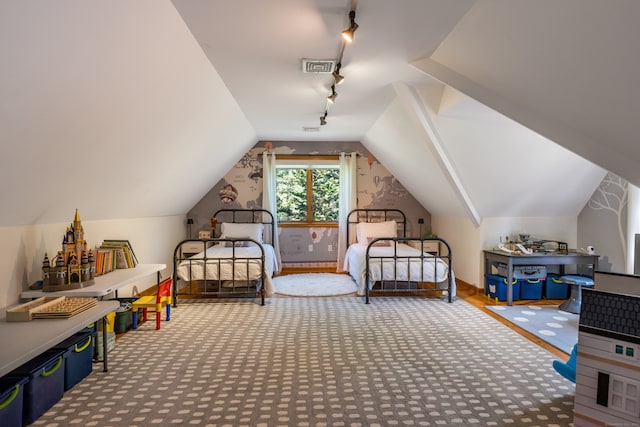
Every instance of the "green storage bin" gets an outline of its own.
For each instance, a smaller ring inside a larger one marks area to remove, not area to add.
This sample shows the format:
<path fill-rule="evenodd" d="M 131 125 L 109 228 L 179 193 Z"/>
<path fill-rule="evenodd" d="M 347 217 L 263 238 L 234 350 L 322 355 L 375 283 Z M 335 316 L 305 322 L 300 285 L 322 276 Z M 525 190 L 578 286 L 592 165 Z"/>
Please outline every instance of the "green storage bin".
<path fill-rule="evenodd" d="M 116 300 L 120 302 L 120 307 L 116 310 L 115 315 L 114 333 L 119 334 L 124 333 L 129 330 L 132 326 L 132 314 L 131 305 L 137 298 L 116 298 Z"/>

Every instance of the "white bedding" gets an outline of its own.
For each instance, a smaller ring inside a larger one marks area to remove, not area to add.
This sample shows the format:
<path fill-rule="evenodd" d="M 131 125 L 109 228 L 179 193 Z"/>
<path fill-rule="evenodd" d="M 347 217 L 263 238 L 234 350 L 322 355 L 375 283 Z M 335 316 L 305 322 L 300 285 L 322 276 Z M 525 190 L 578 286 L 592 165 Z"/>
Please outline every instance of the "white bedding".
<path fill-rule="evenodd" d="M 204 252 L 194 255 L 188 260 L 182 261 L 176 268 L 178 278 L 186 281 L 199 280 L 204 280 L 206 274 L 207 280 L 255 280 L 261 278 L 261 252 L 259 247 L 255 245 L 247 247 L 225 247 L 215 245 L 206 250 L 207 258 L 213 258 L 207 261 L 206 271 L 203 258 Z M 275 254 L 273 246 L 267 244 L 263 244 L 265 255 L 265 266 L 266 274 L 264 278 L 265 296 L 270 297 L 273 292 L 272 276 L 275 269 Z M 235 271 L 235 278 L 234 274 L 233 263 L 231 259 L 234 248 L 236 258 L 257 258 L 245 260 L 236 260 Z"/>
<path fill-rule="evenodd" d="M 385 259 L 381 264 L 380 260 L 372 259 L 370 265 L 370 273 L 369 290 L 379 280 L 393 280 L 395 275 L 399 281 L 430 282 L 438 283 L 440 288 L 447 289 L 447 280 L 450 273 L 452 278 L 452 296 L 456 296 L 455 280 L 453 274 L 449 269 L 448 263 L 439 258 L 430 257 L 423 260 L 423 272 L 420 267 L 420 259 L 402 260 L 397 261 L 397 272 L 394 274 L 394 259 Z M 350 244 L 345 256 L 344 268 L 357 282 L 357 295 L 365 295 L 366 271 L 366 258 L 367 244 Z M 397 243 L 397 256 L 420 256 L 420 250 L 408 245 Z M 385 246 L 383 247 L 371 247 L 370 256 L 394 256 L 394 246 Z M 381 276 L 381 265 L 384 276 Z M 409 269 L 411 277 L 407 277 Z"/>

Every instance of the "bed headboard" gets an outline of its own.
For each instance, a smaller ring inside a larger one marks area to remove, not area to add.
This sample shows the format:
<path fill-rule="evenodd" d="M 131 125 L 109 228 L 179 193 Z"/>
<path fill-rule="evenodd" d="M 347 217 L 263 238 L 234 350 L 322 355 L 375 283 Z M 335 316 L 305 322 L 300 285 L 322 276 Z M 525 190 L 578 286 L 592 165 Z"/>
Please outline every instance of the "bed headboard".
<path fill-rule="evenodd" d="M 370 223 L 395 220 L 398 228 L 398 237 L 406 237 L 406 216 L 401 210 L 395 209 L 354 209 L 347 215 L 347 227 L 346 236 L 347 246 L 354 242 L 355 242 L 356 230 L 357 223 L 364 222 Z"/>
<path fill-rule="evenodd" d="M 275 225 L 273 215 L 269 211 L 262 209 L 220 209 L 213 214 L 213 216 L 218 222 L 218 231 L 222 222 L 239 223 L 261 223 L 265 226 L 263 239 L 264 243 L 273 244 L 273 240 Z"/>

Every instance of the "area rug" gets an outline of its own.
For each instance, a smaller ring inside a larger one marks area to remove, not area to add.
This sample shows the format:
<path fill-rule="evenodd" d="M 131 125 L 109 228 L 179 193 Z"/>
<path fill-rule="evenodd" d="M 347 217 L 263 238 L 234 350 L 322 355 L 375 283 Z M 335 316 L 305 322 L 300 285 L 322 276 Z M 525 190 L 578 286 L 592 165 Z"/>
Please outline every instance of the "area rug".
<path fill-rule="evenodd" d="M 356 292 L 357 286 L 354 280 L 348 275 L 344 274 L 322 273 L 305 273 L 303 274 L 293 274 L 275 277 L 273 280 L 274 290 L 276 294 L 291 296 L 331 296 L 351 294 Z"/>
<path fill-rule="evenodd" d="M 579 315 L 566 312 L 559 310 L 557 305 L 517 305 L 513 306 L 488 306 L 486 307 L 503 318 L 529 332 L 559 349 L 569 354 L 578 338 L 578 327 Z"/>
<path fill-rule="evenodd" d="M 557 374 L 551 365 L 555 357 L 484 312 L 460 299 L 451 304 L 441 300 L 406 297 L 378 297 L 369 306 L 359 298 L 271 298 L 266 306 L 253 303 L 218 303 L 207 299 L 182 300 L 158 332 L 152 320 L 118 338 L 114 350 L 109 353 L 109 372 L 94 368 L 90 375 L 65 393 L 63 398 L 31 426 L 36 427 L 89 426 L 98 427 L 198 426 L 203 427 L 351 427 L 526 426 L 572 426 L 575 385 Z"/>

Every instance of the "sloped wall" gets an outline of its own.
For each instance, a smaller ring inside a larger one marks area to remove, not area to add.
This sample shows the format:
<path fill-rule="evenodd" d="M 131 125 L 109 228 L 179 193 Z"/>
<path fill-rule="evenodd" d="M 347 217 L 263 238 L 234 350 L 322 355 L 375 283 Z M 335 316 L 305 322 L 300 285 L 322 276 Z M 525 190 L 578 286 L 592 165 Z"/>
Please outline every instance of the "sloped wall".
<path fill-rule="evenodd" d="M 382 164 L 381 164 L 358 142 L 270 142 L 276 154 L 299 155 L 336 155 L 342 152 L 358 152 L 357 168 L 358 208 L 397 208 L 403 210 L 407 217 L 407 234 L 419 234 L 418 218 L 424 218 L 423 233 L 431 233 L 431 216 Z M 218 182 L 211 189 L 187 214 L 187 218 L 193 219 L 192 234 L 195 238 L 200 230 L 210 230 L 210 218 L 215 211 L 222 208 L 262 208 L 262 154 L 265 150 L 265 142 L 259 142 Z M 281 252 L 283 263 L 302 265 L 309 263 L 336 263 L 338 237 L 337 228 L 315 227 L 285 228 L 281 227 L 279 231 Z M 221 190 L 229 185 L 233 186 L 235 198 L 223 201 L 220 195 Z"/>

